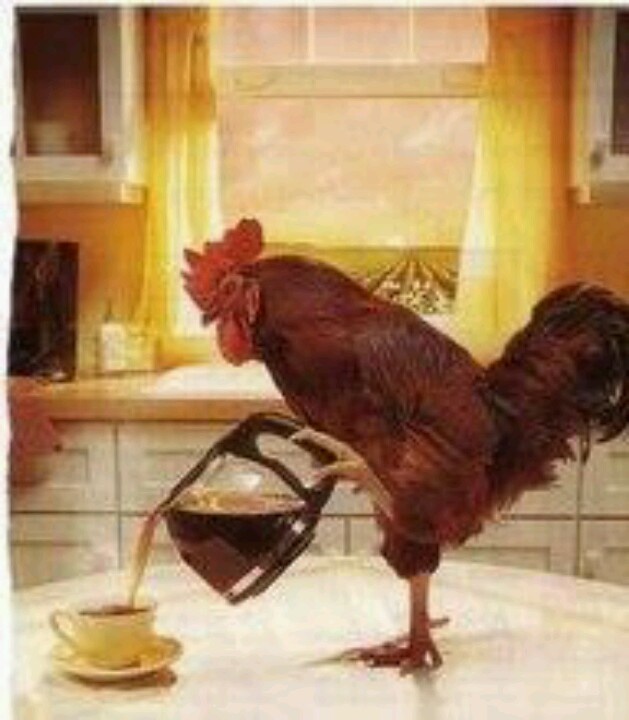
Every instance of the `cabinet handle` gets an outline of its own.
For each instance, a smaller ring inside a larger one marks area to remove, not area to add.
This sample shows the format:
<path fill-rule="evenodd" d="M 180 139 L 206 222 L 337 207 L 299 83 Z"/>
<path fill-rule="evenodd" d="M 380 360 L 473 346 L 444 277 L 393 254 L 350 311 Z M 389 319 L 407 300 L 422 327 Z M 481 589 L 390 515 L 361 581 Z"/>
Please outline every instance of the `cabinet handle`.
<path fill-rule="evenodd" d="M 589 550 L 584 553 L 582 569 L 582 577 L 589 579 L 595 579 L 599 576 L 599 572 L 603 558 L 603 553 L 599 550 Z"/>
<path fill-rule="evenodd" d="M 607 145 L 606 141 L 598 139 L 594 144 L 589 156 L 589 165 L 591 170 L 595 171 L 600 170 L 606 161 L 607 151 Z"/>
<path fill-rule="evenodd" d="M 100 160 L 103 165 L 110 165 L 113 163 L 116 156 L 115 148 L 116 144 L 114 140 L 110 138 L 110 139 L 104 141 L 103 144 L 100 157 Z"/>

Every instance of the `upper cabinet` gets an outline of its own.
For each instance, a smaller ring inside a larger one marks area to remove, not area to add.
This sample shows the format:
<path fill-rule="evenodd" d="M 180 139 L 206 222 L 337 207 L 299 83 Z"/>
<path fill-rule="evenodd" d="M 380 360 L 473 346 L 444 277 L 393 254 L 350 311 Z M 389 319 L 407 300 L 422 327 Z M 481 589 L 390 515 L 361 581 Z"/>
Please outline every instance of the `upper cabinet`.
<path fill-rule="evenodd" d="M 629 204 L 629 9 L 599 8 L 577 10 L 574 28 L 573 87 L 573 182 L 578 202 L 609 202 Z"/>
<path fill-rule="evenodd" d="M 67 8 L 34 7 L 16 10 L 16 122 L 15 155 L 19 201 L 24 202 L 137 202 L 142 199 L 142 86 L 140 10 L 127 7 Z"/>

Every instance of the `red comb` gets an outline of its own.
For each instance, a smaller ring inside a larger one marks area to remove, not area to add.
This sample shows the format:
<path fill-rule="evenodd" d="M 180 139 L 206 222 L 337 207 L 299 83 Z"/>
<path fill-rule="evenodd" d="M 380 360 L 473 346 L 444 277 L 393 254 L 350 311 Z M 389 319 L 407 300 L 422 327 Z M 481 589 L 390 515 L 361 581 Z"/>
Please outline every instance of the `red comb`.
<path fill-rule="evenodd" d="M 225 251 L 233 258 L 243 264 L 255 260 L 263 249 L 263 234 L 261 225 L 256 219 L 245 219 L 241 220 L 235 228 L 227 230 L 224 235 L 221 244 L 225 246 Z"/>
<path fill-rule="evenodd" d="M 263 249 L 263 232 L 260 223 L 254 219 L 242 219 L 235 228 L 228 229 L 219 242 L 206 242 L 202 252 L 189 249 L 184 249 L 184 257 L 189 267 L 188 271 L 182 272 L 185 283 L 185 288 L 193 300 L 202 310 L 207 308 L 218 284 L 225 274 L 255 260 Z"/>

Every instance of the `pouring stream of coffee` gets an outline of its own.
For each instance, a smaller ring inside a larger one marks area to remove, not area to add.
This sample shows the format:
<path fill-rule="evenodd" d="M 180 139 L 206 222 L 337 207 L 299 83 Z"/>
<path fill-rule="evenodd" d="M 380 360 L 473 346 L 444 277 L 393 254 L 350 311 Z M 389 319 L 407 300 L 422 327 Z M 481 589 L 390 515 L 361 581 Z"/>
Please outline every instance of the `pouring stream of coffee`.
<path fill-rule="evenodd" d="M 128 607 L 135 607 L 138 592 L 148 561 L 153 539 L 154 533 L 163 513 L 163 509 L 158 508 L 150 513 L 144 520 L 135 546 L 132 560 L 128 586 L 127 603 Z"/>
<path fill-rule="evenodd" d="M 174 505 L 181 493 L 194 482 L 206 468 L 209 461 L 214 458 L 219 468 L 224 459 L 215 457 L 214 447 L 210 449 L 203 458 L 178 481 L 168 494 L 147 516 L 143 522 L 141 530 L 136 543 L 132 560 L 128 588 L 127 600 L 130 607 L 134 607 L 137 599 L 137 593 L 145 571 L 148 560 L 153 538 L 157 525 L 167 510 Z"/>

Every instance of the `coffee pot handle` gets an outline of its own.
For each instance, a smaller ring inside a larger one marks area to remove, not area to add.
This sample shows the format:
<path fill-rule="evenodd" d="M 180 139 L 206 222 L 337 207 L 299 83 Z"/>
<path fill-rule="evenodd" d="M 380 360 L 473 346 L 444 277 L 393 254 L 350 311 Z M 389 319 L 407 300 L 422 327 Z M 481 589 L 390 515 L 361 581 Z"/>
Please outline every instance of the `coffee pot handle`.
<path fill-rule="evenodd" d="M 301 498 L 308 503 L 315 503 L 320 508 L 329 497 L 334 485 L 334 480 L 327 479 L 311 488 L 305 487 L 296 475 L 279 460 L 261 453 L 257 443 L 259 436 L 266 434 L 274 435 L 289 440 L 298 431 L 303 428 L 304 424 L 290 417 L 277 413 L 256 413 L 247 418 L 218 442 L 222 452 L 227 452 L 258 463 L 272 470 Z M 296 440 L 295 443 L 311 455 L 315 461 L 323 465 L 333 462 L 335 458 L 331 452 L 308 440 Z"/>
<path fill-rule="evenodd" d="M 296 475 L 277 459 L 263 454 L 258 447 L 257 440 L 260 435 L 267 434 L 275 435 L 288 440 L 299 430 L 303 428 L 304 424 L 288 416 L 277 413 L 255 413 L 248 417 L 229 431 L 212 446 L 200 459 L 174 486 L 163 501 L 151 513 L 158 514 L 166 511 L 183 491 L 198 479 L 213 460 L 226 453 L 254 461 L 272 470 L 302 499 L 308 503 L 320 507 L 326 502 L 334 486 L 334 480 L 330 478 L 324 480 L 314 487 L 310 488 L 305 487 Z M 305 450 L 320 464 L 328 464 L 335 460 L 334 455 L 327 450 L 307 440 L 299 440 L 294 442 Z"/>

